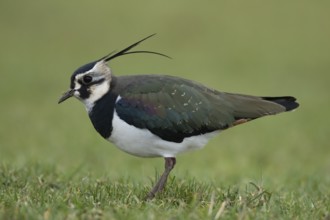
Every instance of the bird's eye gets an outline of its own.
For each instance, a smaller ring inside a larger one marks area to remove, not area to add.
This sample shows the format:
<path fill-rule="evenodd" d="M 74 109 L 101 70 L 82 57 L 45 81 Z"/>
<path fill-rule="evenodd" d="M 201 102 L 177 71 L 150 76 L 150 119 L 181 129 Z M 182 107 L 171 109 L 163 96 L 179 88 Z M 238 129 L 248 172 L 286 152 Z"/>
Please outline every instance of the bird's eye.
<path fill-rule="evenodd" d="M 84 84 L 88 84 L 92 82 L 93 78 L 91 77 L 93 76 L 87 75 L 83 77 L 82 81 Z"/>

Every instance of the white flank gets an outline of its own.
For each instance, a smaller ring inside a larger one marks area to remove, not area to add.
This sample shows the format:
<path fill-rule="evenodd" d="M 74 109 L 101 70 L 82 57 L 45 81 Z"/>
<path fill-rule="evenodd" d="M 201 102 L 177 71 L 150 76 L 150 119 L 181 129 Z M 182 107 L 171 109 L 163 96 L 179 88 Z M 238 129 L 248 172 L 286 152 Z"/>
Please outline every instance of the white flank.
<path fill-rule="evenodd" d="M 174 157 L 178 154 L 187 151 L 201 148 L 205 146 L 210 139 L 219 133 L 219 131 L 212 132 L 207 134 L 200 135 L 186 138 L 180 143 L 171 142 L 163 140 L 146 129 L 140 129 L 135 127 L 128 124 L 124 121 L 120 119 L 116 111 L 115 110 L 112 123 L 113 129 L 110 137 L 108 140 L 116 145 L 120 149 L 128 153 L 136 156 L 145 157 Z"/>

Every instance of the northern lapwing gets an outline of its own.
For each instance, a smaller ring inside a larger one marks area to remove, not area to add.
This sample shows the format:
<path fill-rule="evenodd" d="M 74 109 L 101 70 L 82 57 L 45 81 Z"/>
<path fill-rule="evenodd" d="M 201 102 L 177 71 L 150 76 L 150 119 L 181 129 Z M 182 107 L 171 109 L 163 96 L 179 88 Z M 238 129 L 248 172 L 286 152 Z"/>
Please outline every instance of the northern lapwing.
<path fill-rule="evenodd" d="M 95 61 L 82 66 L 75 71 L 71 77 L 70 89 L 59 99 L 60 103 L 73 96 L 80 100 L 85 106 L 93 126 L 102 137 L 113 143 L 120 149 L 130 154 L 141 157 L 163 157 L 165 161 L 165 170 L 159 180 L 147 195 L 148 200 L 152 198 L 159 192 L 163 190 L 169 174 L 176 164 L 176 155 L 188 151 L 201 148 L 213 137 L 222 131 L 232 127 L 264 116 L 276 114 L 296 109 L 299 105 L 293 96 L 271 97 L 262 97 L 222 92 L 207 87 L 197 82 L 173 76 L 163 75 L 148 75 L 114 76 L 106 63 L 119 56 L 136 53 L 149 53 L 167 56 L 163 54 L 149 51 L 128 51 L 153 35 L 151 35 L 114 54 L 110 54 Z"/>

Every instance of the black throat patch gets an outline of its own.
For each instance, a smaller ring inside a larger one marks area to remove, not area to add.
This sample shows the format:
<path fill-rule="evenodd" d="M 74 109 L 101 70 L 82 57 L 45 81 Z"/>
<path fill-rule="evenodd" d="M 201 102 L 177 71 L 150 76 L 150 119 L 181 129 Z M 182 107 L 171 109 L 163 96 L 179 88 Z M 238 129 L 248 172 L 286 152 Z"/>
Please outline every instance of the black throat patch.
<path fill-rule="evenodd" d="M 96 102 L 91 111 L 89 114 L 90 119 L 94 127 L 101 136 L 106 139 L 110 137 L 113 128 L 112 125 L 112 121 L 114 112 L 114 108 L 116 100 L 118 96 L 118 94 L 112 93 L 110 90 L 109 92 Z"/>

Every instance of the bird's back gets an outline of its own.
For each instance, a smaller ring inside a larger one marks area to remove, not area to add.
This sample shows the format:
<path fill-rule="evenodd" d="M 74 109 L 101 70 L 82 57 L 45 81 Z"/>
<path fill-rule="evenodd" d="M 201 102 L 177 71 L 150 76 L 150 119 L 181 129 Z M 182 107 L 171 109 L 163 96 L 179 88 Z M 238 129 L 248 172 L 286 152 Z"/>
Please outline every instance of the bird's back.
<path fill-rule="evenodd" d="M 118 116 L 129 124 L 139 128 L 145 128 L 165 140 L 175 142 L 182 142 L 184 138 L 212 132 L 218 130 L 222 130 L 241 123 L 267 115 L 271 115 L 275 114 L 296 108 L 298 105 L 293 97 L 260 97 L 220 92 L 206 87 L 199 83 L 177 77 L 162 75 L 135 75 L 133 76 L 121 76 L 113 79 L 112 92 L 116 94 L 120 97 L 115 106 Z"/>

